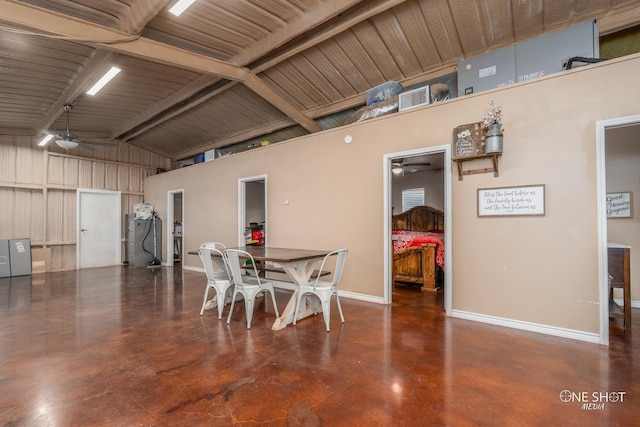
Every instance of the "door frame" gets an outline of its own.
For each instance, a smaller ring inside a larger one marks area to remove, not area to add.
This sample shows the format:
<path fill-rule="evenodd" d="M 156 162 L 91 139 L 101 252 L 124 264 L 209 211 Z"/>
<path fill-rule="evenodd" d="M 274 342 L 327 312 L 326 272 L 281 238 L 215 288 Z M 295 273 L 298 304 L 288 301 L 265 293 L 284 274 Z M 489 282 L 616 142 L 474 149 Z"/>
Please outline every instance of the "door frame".
<path fill-rule="evenodd" d="M 444 276 L 444 306 L 446 315 L 450 315 L 452 308 L 452 251 L 451 228 L 452 221 L 451 212 L 451 144 L 442 145 L 386 154 L 383 157 L 383 184 L 384 252 L 384 283 L 383 304 L 390 304 L 392 300 L 392 290 L 393 286 L 392 271 L 392 244 L 391 239 L 392 215 L 391 211 L 392 199 L 392 161 L 397 159 L 420 155 L 444 154 L 444 211 L 445 225 L 444 229 L 445 261 L 446 270 Z"/>
<path fill-rule="evenodd" d="M 112 243 L 115 247 L 117 263 L 115 265 L 120 264 L 122 260 L 122 195 L 120 191 L 105 190 L 78 188 L 76 191 L 76 269 L 81 269 L 80 260 L 82 251 L 80 229 L 81 231 L 81 204 L 82 194 L 100 194 L 112 196 L 117 199 L 117 206 L 118 214 L 116 220 L 116 224 L 114 228 L 118 232 L 114 232 L 114 237 Z"/>
<path fill-rule="evenodd" d="M 629 125 L 640 124 L 640 114 L 618 118 L 596 121 L 596 169 L 597 191 L 598 227 L 598 246 L 599 288 L 600 322 L 600 335 L 599 333 L 600 344 L 609 345 L 609 297 L 608 274 L 608 236 L 606 208 L 606 194 L 607 190 L 606 175 L 606 129 Z"/>
<path fill-rule="evenodd" d="M 167 217 L 165 222 L 166 226 L 166 236 L 165 255 L 166 259 L 163 265 L 168 266 L 174 266 L 174 255 L 173 226 L 174 228 L 173 220 L 175 212 L 174 211 L 174 198 L 176 194 L 182 194 L 182 223 L 181 248 L 184 248 L 185 224 L 185 215 L 184 217 L 185 209 L 185 189 L 177 189 L 175 190 L 171 190 L 167 192 Z M 181 265 L 184 265 L 184 259 L 181 260 Z M 184 249 L 182 255 L 183 259 L 184 257 Z"/>
<path fill-rule="evenodd" d="M 268 178 L 266 174 L 265 174 L 241 178 L 238 179 L 238 246 L 245 246 L 245 239 L 244 234 L 246 227 L 246 184 L 249 182 L 260 181 L 264 181 L 264 222 L 265 220 L 264 234 L 265 246 L 267 245 L 268 233 L 268 201 L 267 197 L 268 193 L 267 188 L 268 182 Z"/>

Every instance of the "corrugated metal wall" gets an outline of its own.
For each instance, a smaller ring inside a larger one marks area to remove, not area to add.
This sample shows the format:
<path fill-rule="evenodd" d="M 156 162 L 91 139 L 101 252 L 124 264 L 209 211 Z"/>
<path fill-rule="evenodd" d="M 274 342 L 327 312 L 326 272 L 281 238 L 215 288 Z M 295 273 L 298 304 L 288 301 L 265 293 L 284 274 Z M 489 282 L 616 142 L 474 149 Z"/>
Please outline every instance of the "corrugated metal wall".
<path fill-rule="evenodd" d="M 144 178 L 156 173 L 157 168 L 171 169 L 170 159 L 127 144 L 118 144 L 118 148 L 110 148 L 89 153 L 90 157 L 67 154 L 53 146 L 50 151 L 38 147 L 32 138 L 0 136 L 0 239 L 31 238 L 32 247 L 50 247 L 52 252 L 52 271 L 76 269 L 76 190 L 80 188 L 119 191 L 122 196 L 122 215 L 133 211 L 133 205 L 144 201 Z M 124 219 L 122 235 L 124 239 Z M 124 242 L 122 252 L 124 257 Z"/>

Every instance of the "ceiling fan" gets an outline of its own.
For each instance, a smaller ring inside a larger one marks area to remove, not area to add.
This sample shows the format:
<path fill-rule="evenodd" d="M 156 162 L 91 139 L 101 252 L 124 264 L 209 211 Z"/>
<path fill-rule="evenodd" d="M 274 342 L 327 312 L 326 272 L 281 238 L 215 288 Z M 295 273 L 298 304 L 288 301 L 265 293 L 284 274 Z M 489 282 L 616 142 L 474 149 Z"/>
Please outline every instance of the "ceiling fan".
<path fill-rule="evenodd" d="M 392 161 L 392 173 L 396 174 L 396 175 L 400 174 L 404 175 L 405 172 L 414 173 L 418 171 L 417 167 L 424 167 L 431 166 L 431 163 L 427 162 L 404 163 L 404 159 L 397 159 Z"/>
<path fill-rule="evenodd" d="M 70 123 L 70 112 L 73 108 L 72 104 L 66 103 L 63 107 L 66 114 L 66 130 L 57 134 L 56 135 L 55 143 L 62 148 L 67 150 L 79 147 L 85 149 L 95 151 L 95 149 L 92 145 L 113 146 L 117 145 L 113 142 L 89 141 L 81 140 L 73 133 L 70 130 L 69 121 Z"/>

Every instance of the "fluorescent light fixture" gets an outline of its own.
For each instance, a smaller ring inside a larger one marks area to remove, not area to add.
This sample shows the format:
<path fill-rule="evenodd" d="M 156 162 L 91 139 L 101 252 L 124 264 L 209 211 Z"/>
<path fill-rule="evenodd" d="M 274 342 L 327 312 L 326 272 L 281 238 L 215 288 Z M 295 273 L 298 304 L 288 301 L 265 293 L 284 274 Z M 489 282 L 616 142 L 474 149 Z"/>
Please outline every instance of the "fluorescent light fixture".
<path fill-rule="evenodd" d="M 99 92 L 103 87 L 121 71 L 121 69 L 117 67 L 113 66 L 108 72 L 85 93 L 92 96 Z"/>
<path fill-rule="evenodd" d="M 38 146 L 44 146 L 55 136 L 52 134 L 47 134 L 38 144 Z"/>
<path fill-rule="evenodd" d="M 194 0 L 179 0 L 168 11 L 176 16 L 179 16 L 189 7 L 196 1 Z"/>

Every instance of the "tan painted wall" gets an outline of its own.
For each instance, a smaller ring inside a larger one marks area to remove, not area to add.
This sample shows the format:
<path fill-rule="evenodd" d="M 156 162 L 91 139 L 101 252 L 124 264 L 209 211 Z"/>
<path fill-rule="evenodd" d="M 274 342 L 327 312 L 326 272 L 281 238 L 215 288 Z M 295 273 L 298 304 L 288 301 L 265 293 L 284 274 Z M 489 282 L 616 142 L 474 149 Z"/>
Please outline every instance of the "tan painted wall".
<path fill-rule="evenodd" d="M 594 333 L 599 331 L 596 171 L 595 158 L 595 121 L 637 114 L 640 86 L 634 83 L 640 73 L 640 56 L 634 56 L 461 98 L 328 131 L 148 178 L 145 187 L 146 200 L 154 204 L 162 217 L 166 209 L 167 190 L 185 188 L 185 250 L 194 249 L 205 240 L 218 240 L 234 246 L 237 241 L 237 178 L 267 173 L 269 245 L 287 247 L 330 248 L 347 247 L 350 251 L 342 282 L 345 290 L 377 296 L 383 296 L 383 154 L 451 143 L 453 127 L 482 120 L 492 99 L 504 109 L 505 146 L 498 179 L 487 173 L 452 180 L 452 264 L 448 270 L 453 280 L 453 309 Z M 546 184 L 546 215 L 542 217 L 477 218 L 477 189 L 530 184 Z M 196 256 L 186 256 L 185 266 L 201 267 Z M 342 140 L 347 133 L 354 137 L 348 146 Z"/>

